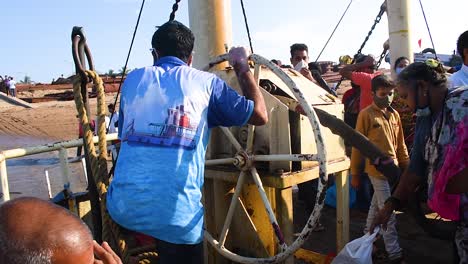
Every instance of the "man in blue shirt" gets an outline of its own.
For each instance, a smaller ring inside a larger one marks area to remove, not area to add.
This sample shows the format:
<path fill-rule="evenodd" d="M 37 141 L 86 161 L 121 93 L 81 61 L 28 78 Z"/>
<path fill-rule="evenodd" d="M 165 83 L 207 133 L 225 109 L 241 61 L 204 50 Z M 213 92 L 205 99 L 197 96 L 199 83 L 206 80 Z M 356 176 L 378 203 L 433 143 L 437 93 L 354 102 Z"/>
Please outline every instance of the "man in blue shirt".
<path fill-rule="evenodd" d="M 107 199 L 108 210 L 112 218 L 123 227 L 155 237 L 158 241 L 159 263 L 203 263 L 203 207 L 201 203 L 204 174 L 205 154 L 209 138 L 210 128 L 217 126 L 241 126 L 246 124 L 263 125 L 269 120 L 262 94 L 254 79 L 247 61 L 248 54 L 245 48 L 233 48 L 230 52 L 230 62 L 234 69 L 245 97 L 241 96 L 215 75 L 191 68 L 194 37 L 191 31 L 180 22 L 170 21 L 161 26 L 154 34 L 152 40 L 154 66 L 146 67 L 132 71 L 123 84 L 119 111 L 118 132 L 122 142 L 114 178 L 109 187 Z"/>

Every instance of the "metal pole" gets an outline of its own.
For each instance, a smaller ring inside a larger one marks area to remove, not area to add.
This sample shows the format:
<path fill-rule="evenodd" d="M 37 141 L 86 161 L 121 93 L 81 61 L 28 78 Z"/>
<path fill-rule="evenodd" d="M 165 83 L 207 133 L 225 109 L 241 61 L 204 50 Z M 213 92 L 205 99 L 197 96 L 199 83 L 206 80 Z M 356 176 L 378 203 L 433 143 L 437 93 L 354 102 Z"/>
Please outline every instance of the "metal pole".
<path fill-rule="evenodd" d="M 393 65 L 397 58 L 403 56 L 408 57 L 411 63 L 413 60 L 413 51 L 411 41 L 410 18 L 410 0 L 392 0 L 387 2 L 387 11 L 389 32 L 390 56 L 390 62 L 392 66 L 392 73 L 395 74 L 393 69 Z"/>
<path fill-rule="evenodd" d="M 3 202 L 9 201 L 10 199 L 10 193 L 9 189 L 7 171 L 6 164 L 6 160 L 5 160 L 3 155 L 0 157 L 2 158 L 0 162 L 0 173 L 2 193 L 3 194 L 2 199 Z"/>
<path fill-rule="evenodd" d="M 189 15 L 190 27 L 196 37 L 194 52 L 195 50 L 193 66 L 198 69 L 208 64 L 210 60 L 216 56 L 226 53 L 226 47 L 232 47 L 232 30 L 231 7 L 231 0 L 225 0 L 221 1 L 217 0 L 192 0 L 188 1 L 189 9 Z M 228 63 L 223 63 L 222 65 L 218 65 L 219 69 L 226 67 Z"/>
<path fill-rule="evenodd" d="M 69 186 L 71 189 L 70 182 L 70 174 L 68 161 L 68 157 L 67 150 L 64 148 L 60 148 L 59 151 L 59 155 L 60 165 L 62 173 L 63 184 Z"/>
<path fill-rule="evenodd" d="M 52 197 L 52 192 L 51 187 L 50 180 L 48 172 L 48 170 L 45 170 L 45 175 L 46 181 L 48 192 L 49 199 L 52 199 L 53 195 Z"/>
<path fill-rule="evenodd" d="M 229 164 L 233 164 L 237 161 L 236 160 L 235 158 L 224 158 L 224 159 L 206 160 L 205 162 L 205 166 L 225 165 Z"/>

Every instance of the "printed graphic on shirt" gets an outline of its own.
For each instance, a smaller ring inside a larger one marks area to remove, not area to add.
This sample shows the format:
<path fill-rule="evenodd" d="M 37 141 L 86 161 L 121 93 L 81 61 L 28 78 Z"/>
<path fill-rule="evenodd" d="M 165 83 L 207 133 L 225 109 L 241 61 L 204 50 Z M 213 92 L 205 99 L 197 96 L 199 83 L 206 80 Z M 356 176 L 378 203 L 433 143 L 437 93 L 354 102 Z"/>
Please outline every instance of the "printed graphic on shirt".
<path fill-rule="evenodd" d="M 163 89 L 156 85 L 152 85 L 142 97 L 136 95 L 126 106 L 126 108 L 134 110 L 134 115 L 126 117 L 122 137 L 124 141 L 165 147 L 184 148 L 190 150 L 195 148 L 199 138 L 198 127 L 199 120 L 195 120 L 194 114 L 187 107 L 193 104 L 183 102 L 178 94 L 180 91 L 167 92 L 171 89 Z M 172 101 L 171 98 L 179 98 Z M 160 98 L 155 98 L 156 94 Z"/>

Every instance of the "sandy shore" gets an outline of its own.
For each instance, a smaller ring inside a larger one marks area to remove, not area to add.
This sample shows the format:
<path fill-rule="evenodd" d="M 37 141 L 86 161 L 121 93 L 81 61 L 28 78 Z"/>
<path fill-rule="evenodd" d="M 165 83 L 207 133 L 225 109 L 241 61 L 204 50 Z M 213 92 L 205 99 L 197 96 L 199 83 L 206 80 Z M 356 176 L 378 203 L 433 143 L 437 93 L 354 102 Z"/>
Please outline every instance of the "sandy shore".
<path fill-rule="evenodd" d="M 0 103 L 0 134 L 19 136 L 28 136 L 58 140 L 66 140 L 78 138 L 78 121 L 76 117 L 77 112 L 74 101 L 53 101 L 51 102 L 34 103 L 35 108 L 27 108 Z M 96 99 L 92 98 L 90 101 L 91 114 L 94 116 L 96 112 Z M 106 95 L 106 103 L 113 103 L 115 97 L 115 93 Z"/>

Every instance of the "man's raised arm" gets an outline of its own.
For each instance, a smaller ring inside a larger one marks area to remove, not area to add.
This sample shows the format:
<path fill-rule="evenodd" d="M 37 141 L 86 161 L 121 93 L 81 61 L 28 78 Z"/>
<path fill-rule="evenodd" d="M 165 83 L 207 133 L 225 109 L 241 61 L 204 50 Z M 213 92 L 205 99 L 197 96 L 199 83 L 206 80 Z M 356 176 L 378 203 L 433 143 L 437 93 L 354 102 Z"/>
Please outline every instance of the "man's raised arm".
<path fill-rule="evenodd" d="M 248 123 L 254 125 L 265 125 L 268 121 L 268 116 L 263 96 L 251 72 L 248 64 L 248 60 L 249 52 L 243 47 L 234 47 L 229 51 L 230 63 L 233 67 L 235 71 L 241 88 L 245 97 L 253 101 L 254 103 L 254 109 Z"/>

